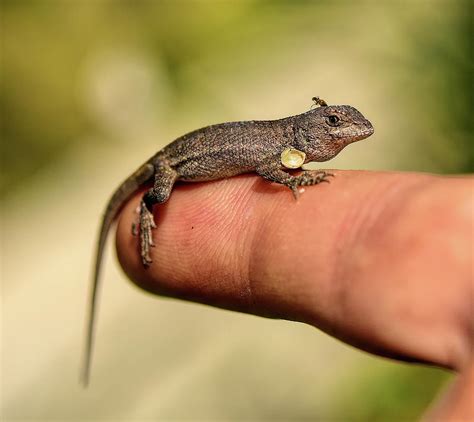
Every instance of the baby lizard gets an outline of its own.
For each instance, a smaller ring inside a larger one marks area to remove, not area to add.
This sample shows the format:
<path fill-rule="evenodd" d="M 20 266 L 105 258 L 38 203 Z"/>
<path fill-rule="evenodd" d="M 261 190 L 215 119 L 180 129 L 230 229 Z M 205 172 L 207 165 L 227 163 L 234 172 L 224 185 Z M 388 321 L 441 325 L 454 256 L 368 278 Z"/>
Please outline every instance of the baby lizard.
<path fill-rule="evenodd" d="M 298 176 L 291 175 L 283 169 L 300 168 L 303 164 L 314 161 L 321 162 L 334 158 L 347 144 L 370 137 L 374 131 L 371 123 L 356 109 L 347 105 L 328 105 L 316 96 L 313 100 L 318 107 L 298 115 L 272 121 L 247 121 L 224 123 L 205 127 L 186 134 L 159 151 L 123 182 L 113 194 L 107 205 L 100 228 L 89 308 L 86 345 L 82 380 L 84 385 L 88 384 L 94 335 L 96 303 L 101 265 L 104 247 L 109 230 L 122 205 L 142 186 L 152 182 L 154 186 L 143 195 L 139 209 L 138 224 L 134 224 L 132 230 L 139 238 L 142 263 L 147 268 L 152 262 L 150 248 L 153 244 L 152 229 L 156 228 L 152 212 L 153 206 L 167 202 L 176 181 L 197 182 L 221 179 L 244 173 L 253 172 L 272 182 L 278 183 L 290 188 L 297 199 L 299 186 L 310 185 L 326 182 L 332 174 L 322 170 L 304 171 Z"/>

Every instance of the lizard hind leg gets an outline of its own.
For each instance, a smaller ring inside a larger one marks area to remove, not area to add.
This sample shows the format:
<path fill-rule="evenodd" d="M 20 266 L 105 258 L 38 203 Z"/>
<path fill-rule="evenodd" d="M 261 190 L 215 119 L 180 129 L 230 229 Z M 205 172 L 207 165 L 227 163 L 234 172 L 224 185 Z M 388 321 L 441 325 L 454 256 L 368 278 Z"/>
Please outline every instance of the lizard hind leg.
<path fill-rule="evenodd" d="M 136 229 L 136 224 L 132 225 L 132 233 L 139 234 L 140 240 L 140 253 L 143 265 L 147 268 L 152 262 L 151 249 L 154 245 L 152 231 L 156 226 L 153 215 L 153 206 L 156 204 L 163 204 L 168 200 L 178 175 L 170 166 L 159 164 L 156 168 L 154 186 L 144 194 L 140 203 L 139 212 L 139 230 Z"/>
<path fill-rule="evenodd" d="M 152 262 L 150 254 L 150 247 L 154 246 L 152 235 L 152 229 L 156 228 L 156 226 L 152 212 L 148 210 L 148 209 L 143 199 L 140 204 L 139 213 L 139 224 L 140 246 L 140 253 L 143 265 L 147 268 Z M 131 230 L 136 232 L 136 225 Z"/>

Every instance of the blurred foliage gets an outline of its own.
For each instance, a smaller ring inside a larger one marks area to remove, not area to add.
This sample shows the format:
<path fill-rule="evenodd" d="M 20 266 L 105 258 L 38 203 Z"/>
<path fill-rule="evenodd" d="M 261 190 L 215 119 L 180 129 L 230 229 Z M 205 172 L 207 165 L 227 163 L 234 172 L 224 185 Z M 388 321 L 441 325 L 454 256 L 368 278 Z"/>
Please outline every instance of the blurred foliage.
<path fill-rule="evenodd" d="M 350 414 L 353 421 L 376 422 L 399 421 L 412 421 L 419 420 L 428 407 L 433 401 L 441 387 L 453 376 L 442 369 L 404 365 L 383 365 L 379 364 L 353 375 L 353 379 L 346 383 L 348 387 L 344 389 L 333 407 L 334 411 L 332 416 L 336 420 L 343 420 Z"/>
<path fill-rule="evenodd" d="M 2 0 L 2 73 L 0 82 L 2 158 L 0 191 L 4 194 L 19 184 L 27 182 L 39 170 L 61 158 L 71 145 L 86 141 L 83 135 L 91 133 L 101 134 L 100 140 L 111 142 L 84 102 L 81 92 L 85 60 L 95 51 L 108 46 L 116 47 L 138 46 L 161 64 L 170 93 L 167 108 L 170 116 L 181 101 L 199 101 L 199 96 L 206 96 L 198 78 L 193 78 L 188 68 L 191 63 L 205 63 L 204 70 L 210 71 L 231 52 L 242 57 L 242 63 L 252 66 L 248 46 L 264 55 L 284 54 L 301 33 L 310 34 L 310 40 L 317 42 L 320 32 L 331 30 L 343 37 L 346 30 L 338 23 L 346 20 L 349 26 L 354 12 L 373 20 L 369 13 L 392 14 L 391 22 L 396 28 L 399 45 L 381 43 L 372 50 L 372 65 L 381 72 L 380 76 L 387 90 L 387 113 L 393 112 L 392 103 L 402 102 L 405 109 L 404 122 L 393 130 L 409 144 L 419 144 L 400 158 L 399 169 L 464 172 L 473 170 L 473 152 L 470 146 L 472 97 L 470 93 L 472 62 L 469 45 L 473 35 L 467 1 L 413 2 L 409 8 L 404 1 L 361 2 L 356 5 L 350 2 L 274 1 L 118 1 L 106 0 L 69 2 L 58 0 Z"/>
<path fill-rule="evenodd" d="M 472 73 L 473 69 L 472 44 L 474 37 L 472 21 L 472 3 L 468 0 L 443 2 L 444 6 L 453 9 L 446 13 L 445 7 L 438 10 L 429 26 L 413 24 L 405 27 L 411 53 L 403 85 L 418 96 L 406 104 L 411 122 L 424 146 L 419 155 L 413 158 L 412 162 L 429 161 L 438 172 L 474 172 L 474 149 L 472 145 L 473 122 L 472 113 L 473 105 L 472 98 Z"/>
<path fill-rule="evenodd" d="M 106 73 L 98 87 L 90 88 L 89 73 L 94 71 L 95 55 L 102 51 L 120 52 L 127 49 L 145 51 L 155 77 L 165 82 L 167 94 L 162 113 L 166 119 L 173 119 L 182 104 L 191 102 L 196 108 L 213 101 L 213 92 L 208 90 L 203 74 L 209 79 L 218 73 L 216 69 L 231 68 L 230 76 L 247 71 L 258 75 L 263 82 L 270 77 L 256 65 L 255 57 L 263 61 L 277 57 L 292 70 L 292 54 L 309 44 L 316 46 L 323 35 L 332 39 L 327 50 L 340 59 L 342 72 L 351 73 L 351 64 L 346 62 L 352 51 L 370 70 L 373 92 L 367 92 L 367 98 L 383 98 L 374 108 L 381 108 L 386 121 L 375 124 L 377 137 L 379 126 L 387 125 L 385 136 L 394 138 L 402 148 L 385 151 L 386 156 L 396 156 L 398 169 L 446 172 L 469 172 L 474 170 L 472 103 L 472 27 L 469 1 L 336 1 L 229 1 L 87 0 L 79 1 L 55 0 L 1 0 L 1 71 L 0 84 L 1 118 L 1 169 L 0 194 L 4 196 L 32 180 L 36 174 L 62 159 L 71 148 L 85 147 L 92 142 L 116 143 L 121 131 L 109 131 L 100 118 L 88 90 L 100 88 L 112 76 Z M 420 414 L 446 376 L 443 372 L 432 369 L 394 366 L 387 370 L 361 377 L 339 407 L 346 416 L 349 408 L 363 420 L 396 420 L 401 413 L 409 419 Z M 326 65 L 315 46 L 313 60 L 322 70 Z M 130 99 L 125 92 L 120 107 L 125 109 Z M 156 92 L 153 101 L 166 95 L 162 92 Z M 308 99 L 319 92 L 304 93 Z M 363 41 L 364 45 L 356 45 L 354 39 Z M 366 33 L 365 37 L 355 38 L 360 33 Z M 119 123 L 126 113 L 113 122 Z"/>

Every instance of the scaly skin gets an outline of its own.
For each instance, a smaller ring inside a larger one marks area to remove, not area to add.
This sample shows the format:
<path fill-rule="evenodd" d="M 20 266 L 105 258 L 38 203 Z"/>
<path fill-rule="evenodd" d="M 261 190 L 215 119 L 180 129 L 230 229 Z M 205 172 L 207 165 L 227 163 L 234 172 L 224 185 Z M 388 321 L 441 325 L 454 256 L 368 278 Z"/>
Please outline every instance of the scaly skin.
<path fill-rule="evenodd" d="M 293 176 L 283 170 L 285 166 L 281 159 L 282 152 L 288 148 L 293 148 L 305 154 L 306 158 L 304 163 L 315 161 L 321 162 L 334 158 L 347 144 L 364 139 L 373 134 L 373 126 L 357 109 L 347 105 L 329 106 L 322 100 L 316 97 L 313 99 L 318 107 L 302 114 L 272 121 L 249 121 L 225 123 L 202 128 L 187 134 L 177 139 L 156 154 L 121 184 L 109 201 L 103 218 L 98 241 L 95 268 L 90 303 L 85 359 L 82 377 L 83 383 L 88 385 L 94 329 L 96 301 L 103 251 L 107 236 L 113 221 L 121 207 L 132 194 L 143 185 L 154 181 L 153 187 L 144 194 L 140 207 L 139 221 L 140 248 L 143 265 L 148 267 L 152 262 L 150 249 L 153 244 L 152 231 L 156 226 L 152 213 L 153 205 L 167 202 L 176 181 L 199 182 L 225 178 L 248 172 L 254 172 L 270 181 L 284 185 L 291 189 L 296 199 L 298 195 L 298 187 L 327 182 L 331 174 L 324 171 L 304 171 L 300 176 Z M 132 232 L 137 234 L 137 225 L 133 225 Z"/>

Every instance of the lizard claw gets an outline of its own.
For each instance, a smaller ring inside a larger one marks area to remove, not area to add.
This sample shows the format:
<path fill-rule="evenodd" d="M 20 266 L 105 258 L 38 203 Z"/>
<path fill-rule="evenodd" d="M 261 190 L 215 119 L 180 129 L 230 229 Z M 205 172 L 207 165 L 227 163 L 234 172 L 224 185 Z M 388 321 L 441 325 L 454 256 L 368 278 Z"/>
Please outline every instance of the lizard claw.
<path fill-rule="evenodd" d="M 292 192 L 295 199 L 296 200 L 298 200 L 299 196 L 299 184 L 297 179 L 295 178 L 286 183 L 286 186 L 291 189 Z"/>
<path fill-rule="evenodd" d="M 302 174 L 294 178 L 288 185 L 292 191 L 296 200 L 299 196 L 298 186 L 309 186 L 317 184 L 324 182 L 329 183 L 328 177 L 335 177 L 335 175 L 331 173 L 327 172 L 323 170 L 315 171 L 306 171 Z"/>
<path fill-rule="evenodd" d="M 307 171 L 300 176 L 300 184 L 303 185 L 314 185 L 322 182 L 326 182 L 329 183 L 328 177 L 335 177 L 334 174 L 324 171 Z"/>
<path fill-rule="evenodd" d="M 317 183 L 322 182 L 330 183 L 330 179 L 329 181 L 328 177 L 334 177 L 336 176 L 332 173 L 327 172 L 323 172 L 321 179 L 321 180 Z"/>

